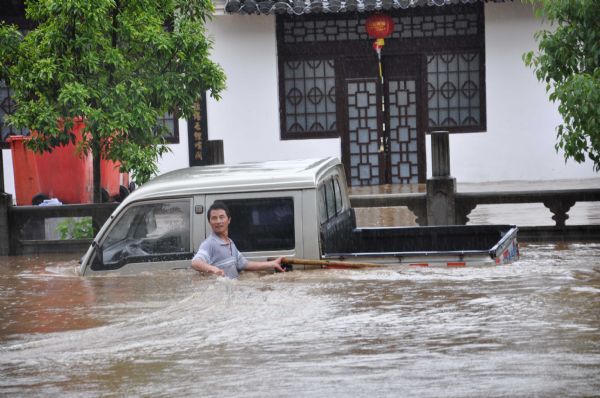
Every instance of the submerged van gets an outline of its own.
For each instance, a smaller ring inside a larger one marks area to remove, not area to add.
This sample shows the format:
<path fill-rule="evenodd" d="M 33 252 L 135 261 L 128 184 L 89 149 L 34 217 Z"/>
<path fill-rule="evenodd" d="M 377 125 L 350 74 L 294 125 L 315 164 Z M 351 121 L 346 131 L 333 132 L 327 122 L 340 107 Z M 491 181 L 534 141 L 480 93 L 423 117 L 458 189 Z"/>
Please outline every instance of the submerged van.
<path fill-rule="evenodd" d="M 185 168 L 158 176 L 132 193 L 119 205 L 100 230 L 82 260 L 80 270 L 81 275 L 100 275 L 113 272 L 128 273 L 165 269 L 188 268 L 200 244 L 211 232 L 206 213 L 212 202 L 223 201 L 229 207 L 232 219 L 228 234 L 241 252 L 249 259 L 262 260 L 281 256 L 317 260 L 367 261 L 383 265 L 404 263 L 421 265 L 430 263 L 471 265 L 507 263 L 518 258 L 517 227 L 508 225 L 421 227 L 357 228 L 354 212 L 350 205 L 343 166 L 337 158 L 276 161 Z"/>

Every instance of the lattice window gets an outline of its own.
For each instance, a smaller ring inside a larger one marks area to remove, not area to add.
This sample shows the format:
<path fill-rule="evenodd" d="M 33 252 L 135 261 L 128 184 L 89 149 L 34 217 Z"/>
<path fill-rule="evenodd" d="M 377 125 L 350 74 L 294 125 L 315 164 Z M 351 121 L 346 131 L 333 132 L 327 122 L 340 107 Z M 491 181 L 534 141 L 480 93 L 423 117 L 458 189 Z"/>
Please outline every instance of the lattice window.
<path fill-rule="evenodd" d="M 28 135 L 28 129 L 17 129 L 12 126 L 9 126 L 6 122 L 6 116 L 13 114 L 16 109 L 16 105 L 12 97 L 10 87 L 7 86 L 4 81 L 0 81 L 0 123 L 1 135 L 0 144 L 4 143 L 6 139 L 9 135 Z"/>
<path fill-rule="evenodd" d="M 481 110 L 480 55 L 476 51 L 467 53 L 428 55 L 427 60 L 428 125 L 430 129 L 462 126 L 460 127 L 477 126 L 481 125 Z"/>
<path fill-rule="evenodd" d="M 405 10 L 391 10 L 387 12 L 395 22 L 394 30 L 385 47 L 383 57 L 385 79 L 404 77 L 416 78 L 417 123 L 420 132 L 443 129 L 456 133 L 463 132 L 486 131 L 485 100 L 485 48 L 483 3 L 467 5 L 441 7 L 418 7 Z M 371 44 L 365 30 L 365 22 L 370 13 L 343 13 L 296 16 L 278 15 L 277 20 L 279 71 L 279 87 L 281 139 L 294 139 L 348 137 L 346 83 L 347 79 L 374 77 L 378 75 L 373 66 L 375 59 Z M 415 167 L 423 174 L 423 168 L 415 166 L 407 159 L 398 161 L 403 164 L 402 170 L 386 172 L 386 178 L 412 179 Z M 424 156 L 423 143 L 419 138 L 419 156 Z M 349 162 L 348 148 L 344 148 L 344 161 Z M 392 115 L 381 114 L 382 124 L 386 118 Z"/>
<path fill-rule="evenodd" d="M 389 80 L 389 94 L 388 101 L 389 105 L 390 129 L 391 183 L 418 183 L 419 172 L 418 163 L 418 142 L 416 88 L 416 82 L 413 80 Z"/>
<path fill-rule="evenodd" d="M 284 136 L 289 135 L 297 137 L 309 133 L 336 132 L 336 102 L 335 69 L 334 60 L 307 60 L 303 61 L 286 61 L 283 65 L 285 124 Z"/>
<path fill-rule="evenodd" d="M 378 114 L 377 83 L 375 79 L 349 81 L 347 85 L 348 97 L 348 128 L 350 147 L 350 181 L 352 186 L 371 185 L 376 185 L 381 183 L 379 156 L 379 150 Z"/>
<path fill-rule="evenodd" d="M 459 13 L 435 15 L 422 15 L 392 16 L 394 23 L 394 30 L 391 36 L 392 39 L 404 39 L 434 37 L 471 36 L 479 34 L 480 13 L 465 10 Z M 367 18 L 365 14 L 358 17 L 327 19 L 286 19 L 283 23 L 283 37 L 286 44 L 364 40 L 369 39 L 365 28 Z"/>

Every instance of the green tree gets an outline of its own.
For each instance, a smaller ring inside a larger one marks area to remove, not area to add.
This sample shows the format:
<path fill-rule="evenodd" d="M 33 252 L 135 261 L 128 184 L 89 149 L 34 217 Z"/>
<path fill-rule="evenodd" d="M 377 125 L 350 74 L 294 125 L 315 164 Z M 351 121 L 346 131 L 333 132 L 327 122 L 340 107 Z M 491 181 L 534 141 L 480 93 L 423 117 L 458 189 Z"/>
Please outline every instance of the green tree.
<path fill-rule="evenodd" d="M 144 183 L 157 172 L 157 159 L 168 150 L 163 137 L 166 131 L 157 124 L 157 118 L 169 110 L 184 118 L 192 116 L 194 102 L 198 101 L 202 92 L 210 91 L 211 96 L 218 99 L 225 86 L 225 77 L 221 68 L 209 59 L 212 42 L 206 37 L 205 24 L 214 8 L 210 0 L 26 0 L 26 17 L 36 23 L 35 29 L 19 37 L 15 27 L 0 25 L 0 78 L 6 79 L 14 91 L 17 111 L 7 119 L 16 127 L 25 127 L 35 132 L 29 146 L 36 151 L 50 151 L 55 147 L 76 140 L 71 131 L 74 120 L 80 117 L 85 121 L 86 134 L 78 149 L 84 153 L 91 152 L 94 158 L 94 201 L 100 201 L 100 157 L 121 162 L 122 170 L 130 172 L 137 184 Z"/>
<path fill-rule="evenodd" d="M 550 100 L 559 104 L 558 109 L 564 121 L 557 128 L 557 137 L 556 150 L 564 150 L 565 160 L 571 158 L 580 163 L 585 161 L 586 154 L 594 163 L 594 170 L 600 170 L 600 2 L 596 0 L 524 0 L 536 6 L 536 15 L 550 22 L 551 30 L 542 30 L 536 33 L 535 37 L 538 42 L 539 48 L 537 52 L 530 51 L 524 55 L 524 60 L 527 65 L 534 68 L 538 80 L 545 83 Z"/>

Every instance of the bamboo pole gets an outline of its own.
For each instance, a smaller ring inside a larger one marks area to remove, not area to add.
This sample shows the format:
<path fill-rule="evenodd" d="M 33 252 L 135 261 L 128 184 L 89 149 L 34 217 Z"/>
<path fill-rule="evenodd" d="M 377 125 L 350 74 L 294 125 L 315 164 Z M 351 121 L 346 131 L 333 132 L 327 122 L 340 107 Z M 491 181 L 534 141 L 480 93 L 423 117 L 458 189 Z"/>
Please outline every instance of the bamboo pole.
<path fill-rule="evenodd" d="M 340 261 L 320 260 L 314 260 L 298 258 L 284 258 L 282 261 L 283 264 L 299 265 L 303 265 L 318 266 L 332 268 L 379 268 L 384 266 L 382 264 L 359 262 Z"/>

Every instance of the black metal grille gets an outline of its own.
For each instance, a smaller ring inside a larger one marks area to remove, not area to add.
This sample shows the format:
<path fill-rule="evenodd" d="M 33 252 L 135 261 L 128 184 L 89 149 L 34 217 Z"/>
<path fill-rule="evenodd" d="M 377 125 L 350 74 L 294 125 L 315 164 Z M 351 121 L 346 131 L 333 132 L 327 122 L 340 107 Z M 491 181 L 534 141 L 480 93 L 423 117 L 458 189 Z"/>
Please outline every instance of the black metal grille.
<path fill-rule="evenodd" d="M 477 126 L 481 123 L 480 114 L 481 107 L 480 88 L 480 62 L 479 53 L 471 52 L 467 53 L 427 55 L 427 83 L 428 105 L 428 120 L 429 128 L 464 126 Z"/>
<path fill-rule="evenodd" d="M 336 123 L 336 102 L 335 67 L 333 60 L 306 60 L 302 61 L 286 61 L 283 67 L 285 98 L 285 126 L 287 133 L 302 133 L 313 132 L 320 133 L 328 131 L 335 132 L 337 128 Z"/>

